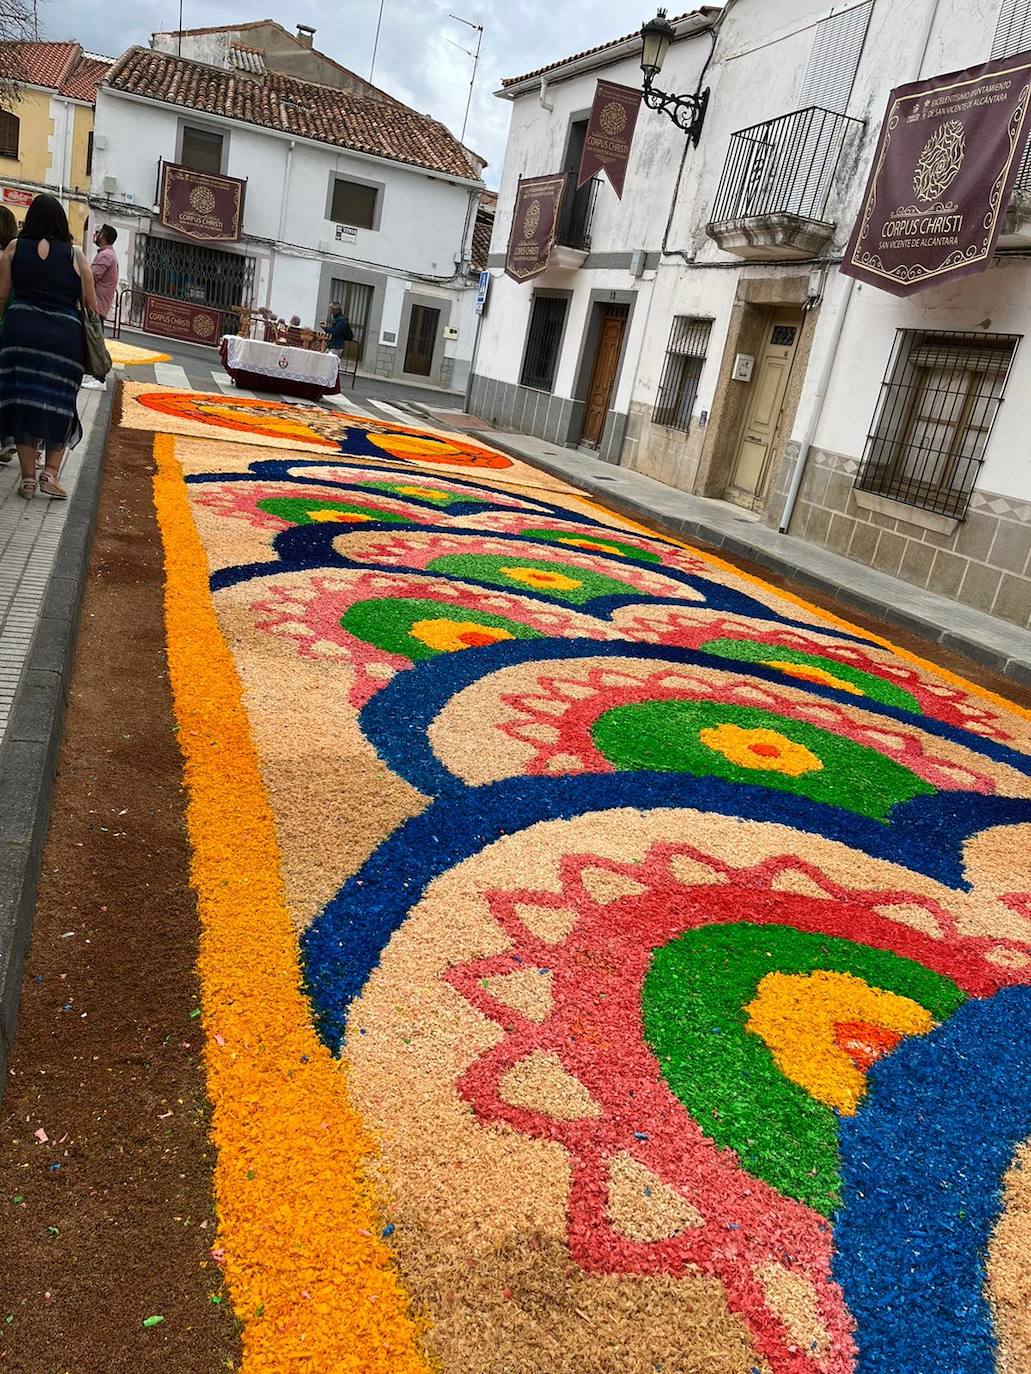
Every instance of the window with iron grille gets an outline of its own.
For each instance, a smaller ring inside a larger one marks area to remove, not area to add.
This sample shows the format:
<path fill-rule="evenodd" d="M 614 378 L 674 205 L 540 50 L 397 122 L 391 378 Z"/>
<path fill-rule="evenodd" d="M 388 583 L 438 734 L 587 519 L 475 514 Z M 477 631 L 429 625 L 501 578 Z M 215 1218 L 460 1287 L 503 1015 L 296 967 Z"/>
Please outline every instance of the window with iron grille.
<path fill-rule="evenodd" d="M 539 295 L 535 295 L 533 302 L 521 375 L 521 385 L 549 392 L 553 387 L 568 304 L 567 298 Z"/>
<path fill-rule="evenodd" d="M 665 363 L 652 418 L 655 424 L 688 432 L 707 349 L 712 323 L 710 318 L 675 317 L 673 323 L 667 349 Z"/>
<path fill-rule="evenodd" d="M 15 159 L 19 158 L 20 121 L 18 117 L 6 111 L 0 111 L 0 156 Z"/>
<path fill-rule="evenodd" d="M 983 459 L 990 432 L 1002 400 L 1019 335 L 900 330 L 883 380 L 880 401 L 855 484 L 858 489 L 951 517 L 963 519 Z"/>
<path fill-rule="evenodd" d="M 330 217 L 333 222 L 368 229 L 375 228 L 378 192 L 376 187 L 337 178 L 333 184 L 331 202 Z"/>

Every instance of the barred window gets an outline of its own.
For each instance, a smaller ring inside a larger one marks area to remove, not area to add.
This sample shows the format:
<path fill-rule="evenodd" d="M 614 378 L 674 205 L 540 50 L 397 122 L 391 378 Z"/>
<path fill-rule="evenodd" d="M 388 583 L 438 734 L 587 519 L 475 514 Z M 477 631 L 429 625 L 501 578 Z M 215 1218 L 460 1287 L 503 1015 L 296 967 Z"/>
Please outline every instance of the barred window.
<path fill-rule="evenodd" d="M 19 157 L 20 121 L 18 117 L 6 111 L 0 111 L 0 157 L 16 159 Z"/>
<path fill-rule="evenodd" d="M 666 359 L 652 418 L 655 424 L 688 432 L 707 349 L 712 323 L 710 318 L 680 317 L 674 318 L 666 354 Z"/>
<path fill-rule="evenodd" d="M 536 295 L 533 302 L 521 375 L 521 385 L 548 392 L 553 388 L 568 303 L 567 298 Z"/>
<path fill-rule="evenodd" d="M 963 519 L 983 459 L 990 432 L 1002 400 L 1019 335 L 900 330 L 883 380 L 880 401 L 855 484 L 858 489 L 951 517 Z"/>

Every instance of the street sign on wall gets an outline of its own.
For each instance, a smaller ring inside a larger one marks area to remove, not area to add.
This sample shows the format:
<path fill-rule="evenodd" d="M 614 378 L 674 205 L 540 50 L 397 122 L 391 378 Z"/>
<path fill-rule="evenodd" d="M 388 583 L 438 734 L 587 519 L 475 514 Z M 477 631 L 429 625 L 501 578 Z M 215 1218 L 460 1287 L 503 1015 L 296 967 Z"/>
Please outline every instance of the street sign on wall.
<path fill-rule="evenodd" d="M 476 312 L 479 316 L 484 313 L 489 292 L 490 280 L 490 273 L 486 270 L 482 270 L 479 275 L 479 279 L 476 302 Z"/>
<path fill-rule="evenodd" d="M 515 201 L 505 267 L 506 274 L 518 282 L 529 280 L 546 270 L 555 240 L 566 177 L 560 174 L 519 180 Z"/>
<path fill-rule="evenodd" d="M 1031 54 L 1025 54 L 897 88 L 890 97 L 862 207 L 841 267 L 843 272 L 901 297 L 949 279 L 985 269 L 992 256 L 1020 166 L 1031 123 Z"/>
<path fill-rule="evenodd" d="M 642 98 L 641 90 L 606 81 L 598 80 L 585 141 L 578 181 L 578 187 L 604 169 L 618 198 L 622 198 L 626 172 Z"/>
<path fill-rule="evenodd" d="M 216 308 L 150 295 L 144 297 L 142 327 L 143 331 L 215 347 L 219 342 L 222 324 L 222 312 Z"/>
<path fill-rule="evenodd" d="M 240 239 L 243 228 L 243 214 L 246 183 L 240 179 L 197 172 L 174 164 L 162 163 L 159 198 L 159 219 L 163 225 L 187 237 L 202 242 L 234 242 Z"/>

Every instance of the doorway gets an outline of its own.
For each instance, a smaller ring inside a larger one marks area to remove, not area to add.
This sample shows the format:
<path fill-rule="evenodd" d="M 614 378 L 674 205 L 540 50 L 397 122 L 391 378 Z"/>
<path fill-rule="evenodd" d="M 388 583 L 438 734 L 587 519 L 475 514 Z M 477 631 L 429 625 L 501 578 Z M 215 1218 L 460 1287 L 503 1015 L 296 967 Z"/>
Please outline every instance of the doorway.
<path fill-rule="evenodd" d="M 596 354 L 586 398 L 586 410 L 580 442 L 598 447 L 601 442 L 617 376 L 629 312 L 628 305 L 606 305 L 600 307 L 601 323 Z"/>
<path fill-rule="evenodd" d="M 441 311 L 437 309 L 413 304 L 411 310 L 405 356 L 404 371 L 413 375 L 431 376 L 434 350 Z"/>
<path fill-rule="evenodd" d="M 763 350 L 757 360 L 749 401 L 728 487 L 725 492 L 726 499 L 747 509 L 758 510 L 762 508 L 774 460 L 778 450 L 785 417 L 785 401 L 803 322 L 801 310 L 780 310 L 769 317 L 764 334 Z"/>
<path fill-rule="evenodd" d="M 373 289 L 371 285 L 344 279 L 333 279 L 331 285 L 331 300 L 340 303 L 344 314 L 349 322 L 357 344 L 359 361 L 363 360 L 373 303 Z"/>

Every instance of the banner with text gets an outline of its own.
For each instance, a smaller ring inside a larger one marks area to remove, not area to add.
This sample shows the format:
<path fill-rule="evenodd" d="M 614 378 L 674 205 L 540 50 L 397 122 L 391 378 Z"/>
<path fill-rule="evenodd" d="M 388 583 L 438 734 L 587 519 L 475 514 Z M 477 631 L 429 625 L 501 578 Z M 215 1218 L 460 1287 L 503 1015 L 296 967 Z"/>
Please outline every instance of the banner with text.
<path fill-rule="evenodd" d="M 1031 96 L 1031 54 L 1025 54 L 899 87 L 890 97 L 861 211 L 846 251 L 841 271 L 901 297 L 949 279 L 985 269 L 993 253 L 1028 139 Z"/>
<path fill-rule="evenodd" d="M 144 301 L 142 327 L 145 332 L 211 346 L 218 344 L 222 330 L 222 313 L 219 309 L 146 294 Z"/>
<path fill-rule="evenodd" d="M 505 266 L 506 274 L 518 282 L 529 280 L 546 270 L 555 241 L 566 178 L 563 173 L 549 176 L 520 179 L 517 189 Z"/>
<path fill-rule="evenodd" d="M 580 167 L 578 187 L 604 169 L 618 198 L 622 198 L 626 173 L 642 96 L 641 90 L 602 80 L 598 80 Z"/>
<path fill-rule="evenodd" d="M 165 163 L 162 167 L 159 203 L 159 219 L 163 225 L 189 238 L 203 242 L 236 242 L 242 235 L 245 182 L 239 179 L 197 172 L 181 166 Z"/>

